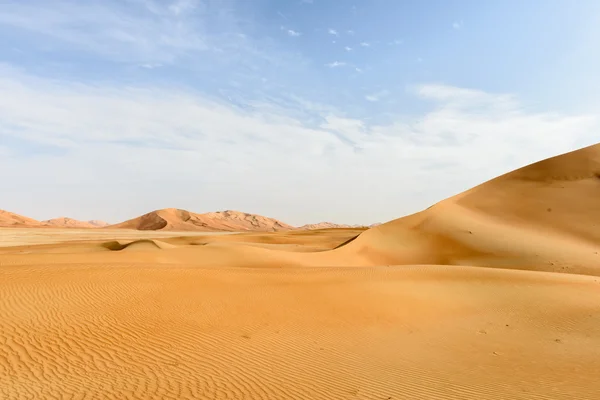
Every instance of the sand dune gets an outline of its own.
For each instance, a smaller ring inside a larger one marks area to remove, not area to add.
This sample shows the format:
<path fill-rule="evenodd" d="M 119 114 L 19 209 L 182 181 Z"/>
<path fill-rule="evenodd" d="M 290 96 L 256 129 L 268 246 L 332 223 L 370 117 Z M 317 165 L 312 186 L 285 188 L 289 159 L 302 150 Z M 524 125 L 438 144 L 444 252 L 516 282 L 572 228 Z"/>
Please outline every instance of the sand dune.
<path fill-rule="evenodd" d="M 200 214 L 193 213 L 185 210 L 175 209 L 164 209 L 151 212 L 139 217 L 114 225 L 109 226 L 109 228 L 122 229 L 154 230 L 199 231 L 263 231 L 267 232 L 293 229 L 293 227 L 282 222 L 274 219 L 253 214 L 244 213 L 236 211 L 225 211 Z"/>
<path fill-rule="evenodd" d="M 13 213 L 4 210 L 0 210 L 0 227 L 34 227 L 42 225 L 40 221 Z"/>
<path fill-rule="evenodd" d="M 600 275 L 600 223 L 600 201 L 600 144 L 539 162 L 499 177 L 437 204 L 422 212 L 386 223 L 366 232 L 340 251 L 360 257 L 365 265 L 398 264 L 438 264 L 469 265 L 577 273 Z"/>
<path fill-rule="evenodd" d="M 544 399 L 598 399 L 600 360 L 600 205 L 600 144 L 518 169 L 417 213 L 370 229 L 291 230 L 285 224 L 240 213 L 195 214 L 173 209 L 147 214 L 115 229 L 0 229 L 0 398 L 13 399 L 390 399 Z M 201 233 L 198 229 L 240 230 L 244 227 L 266 231 L 231 234 Z"/>

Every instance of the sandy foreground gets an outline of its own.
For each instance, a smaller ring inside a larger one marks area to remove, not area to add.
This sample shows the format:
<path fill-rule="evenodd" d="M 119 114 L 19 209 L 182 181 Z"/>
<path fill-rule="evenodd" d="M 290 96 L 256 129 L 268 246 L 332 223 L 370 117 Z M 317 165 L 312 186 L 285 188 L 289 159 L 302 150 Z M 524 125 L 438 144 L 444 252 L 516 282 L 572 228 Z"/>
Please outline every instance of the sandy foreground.
<path fill-rule="evenodd" d="M 2 229 L 0 256 L 0 399 L 599 399 L 600 387 L 600 277 L 570 274 L 456 266 L 345 266 L 351 244 L 327 252 L 361 233 L 356 230 L 220 235 L 134 232 L 15 229 Z"/>

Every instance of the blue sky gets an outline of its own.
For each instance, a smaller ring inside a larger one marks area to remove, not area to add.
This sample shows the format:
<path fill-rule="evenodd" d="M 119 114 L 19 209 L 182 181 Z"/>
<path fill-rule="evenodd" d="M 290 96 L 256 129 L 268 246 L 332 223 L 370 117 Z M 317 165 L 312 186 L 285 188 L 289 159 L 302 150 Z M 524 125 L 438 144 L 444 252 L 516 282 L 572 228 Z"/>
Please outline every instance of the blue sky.
<path fill-rule="evenodd" d="M 4 187 L 0 197 L 0 208 L 42 219 L 65 215 L 82 219 L 100 218 L 113 223 L 157 208 L 177 207 L 199 212 L 234 209 L 268 215 L 296 225 L 324 220 L 342 223 L 368 223 L 384 221 L 414 212 L 499 174 L 539 159 L 597 142 L 599 135 L 600 71 L 600 3 L 593 1 L 550 1 L 244 0 L 190 0 L 4 1 L 0 1 L 0 164 Z"/>

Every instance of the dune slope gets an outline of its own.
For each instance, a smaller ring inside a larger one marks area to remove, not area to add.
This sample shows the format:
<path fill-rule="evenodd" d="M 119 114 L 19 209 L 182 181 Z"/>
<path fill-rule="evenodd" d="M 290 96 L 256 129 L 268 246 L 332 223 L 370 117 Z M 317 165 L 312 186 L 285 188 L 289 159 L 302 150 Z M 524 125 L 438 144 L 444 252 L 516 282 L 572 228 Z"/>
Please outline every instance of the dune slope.
<path fill-rule="evenodd" d="M 366 231 L 347 245 L 337 250 L 341 253 L 353 254 L 365 265 L 424 263 L 485 266 L 600 275 L 600 269 L 600 195 L 600 144 L 541 161 L 501 176 L 439 203 L 419 213 L 395 220 Z"/>
<path fill-rule="evenodd" d="M 0 227 L 18 227 L 22 228 L 31 227 L 37 227 L 43 224 L 40 221 L 13 213 L 4 210 L 0 210 Z"/>

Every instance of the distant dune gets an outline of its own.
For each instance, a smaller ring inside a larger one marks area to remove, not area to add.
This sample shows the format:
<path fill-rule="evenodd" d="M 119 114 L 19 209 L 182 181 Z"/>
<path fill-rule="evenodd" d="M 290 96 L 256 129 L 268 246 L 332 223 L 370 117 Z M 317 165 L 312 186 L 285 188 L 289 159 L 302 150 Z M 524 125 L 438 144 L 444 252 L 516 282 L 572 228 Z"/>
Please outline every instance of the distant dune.
<path fill-rule="evenodd" d="M 308 224 L 301 226 L 295 229 L 302 230 L 308 230 L 331 229 L 349 229 L 362 228 L 364 229 L 376 226 L 381 224 L 363 225 L 356 224 L 354 225 L 342 224 L 338 224 L 330 222 L 319 222 L 321 223 Z"/>
<path fill-rule="evenodd" d="M 89 220 L 91 221 L 87 221 L 87 222 L 95 227 L 105 227 L 109 226 L 109 223 L 105 222 L 106 221 L 96 220 Z"/>
<path fill-rule="evenodd" d="M 95 228 L 107 226 L 108 224 L 104 222 L 100 221 L 82 221 L 66 217 L 58 217 L 60 218 L 49 219 L 51 220 L 42 221 L 42 224 L 47 225 L 52 227 L 63 228 Z"/>
<path fill-rule="evenodd" d="M 352 226 L 344 224 L 337 224 L 329 222 L 319 222 L 321 223 L 308 224 L 301 226 L 295 229 L 304 230 L 311 230 L 326 229 L 347 228 L 352 228 Z"/>
<path fill-rule="evenodd" d="M 40 221 L 13 213 L 4 210 L 0 210 L 0 227 L 19 227 L 23 228 L 30 227 L 38 227 L 42 225 Z"/>
<path fill-rule="evenodd" d="M 6 211 L 0 210 L 0 227 L 39 228 L 104 228 L 165 231 L 234 232 L 254 231 L 259 232 L 272 232 L 290 230 L 350 229 L 359 228 L 368 228 L 381 224 L 374 224 L 369 226 L 340 224 L 329 222 L 322 222 L 295 227 L 278 220 L 263 216 L 231 210 L 199 214 L 184 210 L 171 208 L 154 211 L 120 223 L 111 225 L 106 222 L 99 220 L 82 221 L 67 217 L 61 217 L 40 221 Z"/>
<path fill-rule="evenodd" d="M 253 214 L 246 213 L 235 211 L 224 211 L 199 214 L 194 213 L 184 210 L 171 208 L 165 209 L 157 210 L 127 221 L 117 224 L 108 226 L 108 228 L 144 230 L 187 231 L 257 231 L 270 232 L 295 229 L 291 226 L 275 219 Z"/>

